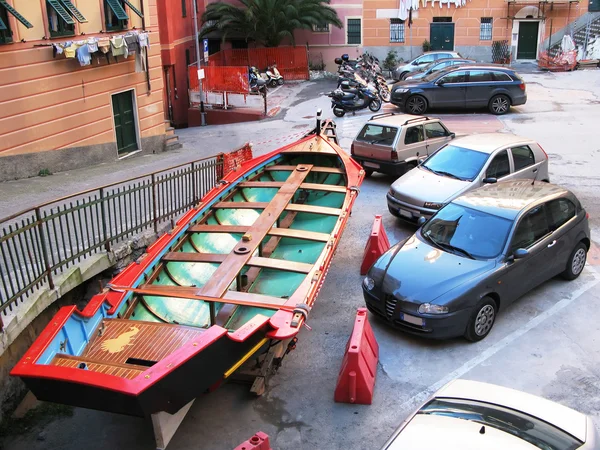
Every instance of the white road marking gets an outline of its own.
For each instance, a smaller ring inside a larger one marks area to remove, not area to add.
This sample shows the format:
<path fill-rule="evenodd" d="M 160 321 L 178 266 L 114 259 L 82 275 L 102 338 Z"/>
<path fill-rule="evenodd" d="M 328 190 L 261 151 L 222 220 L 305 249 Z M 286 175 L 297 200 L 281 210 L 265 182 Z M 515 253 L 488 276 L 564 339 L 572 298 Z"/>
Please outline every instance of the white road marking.
<path fill-rule="evenodd" d="M 593 269 L 587 266 L 585 270 L 593 275 L 594 279 L 586 283 L 581 287 L 575 291 L 568 297 L 561 300 L 549 309 L 530 320 L 525 326 L 516 330 L 484 351 L 482 353 L 468 361 L 460 367 L 426 389 L 420 392 L 405 402 L 399 407 L 403 410 L 410 409 L 411 411 L 416 407 L 420 405 L 433 394 L 448 383 L 460 377 L 490 358 L 520 337 L 563 309 L 568 306 L 589 290 L 600 283 L 600 275 Z"/>

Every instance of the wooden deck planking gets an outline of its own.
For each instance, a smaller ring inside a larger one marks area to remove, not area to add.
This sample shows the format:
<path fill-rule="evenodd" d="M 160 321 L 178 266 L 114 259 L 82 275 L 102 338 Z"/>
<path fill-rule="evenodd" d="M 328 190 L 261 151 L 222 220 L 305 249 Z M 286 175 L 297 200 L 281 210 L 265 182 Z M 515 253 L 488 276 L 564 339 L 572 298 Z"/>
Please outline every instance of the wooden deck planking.
<path fill-rule="evenodd" d="M 313 166 L 306 164 L 296 166 L 296 170 L 292 171 L 285 183 L 279 190 L 250 228 L 247 233 L 253 237 L 251 242 L 240 242 L 217 269 L 209 280 L 200 290 L 201 295 L 205 295 L 213 297 L 222 297 L 238 274 L 251 257 L 253 253 L 290 203 L 299 186 L 303 183 Z M 245 247 L 248 251 L 243 254 L 237 254 L 235 250 Z"/>
<path fill-rule="evenodd" d="M 132 320 L 106 319 L 103 322 L 105 328 L 101 336 L 96 335 L 91 341 L 82 355 L 82 357 L 104 362 L 124 364 L 130 358 L 142 359 L 150 361 L 159 361 L 187 343 L 202 334 L 203 330 L 177 325 L 146 322 Z M 112 352 L 108 351 L 108 347 L 112 348 Z"/>
<path fill-rule="evenodd" d="M 267 233 L 272 236 L 291 238 L 314 241 L 325 242 L 329 241 L 331 236 L 326 233 L 316 232 L 301 230 L 292 229 L 288 228 L 274 227 Z"/>
<path fill-rule="evenodd" d="M 208 225 L 201 224 L 192 226 L 188 230 L 188 232 L 193 233 L 239 233 L 244 234 L 249 228 L 249 226 L 222 225 Z"/>
<path fill-rule="evenodd" d="M 331 192 L 344 193 L 345 195 L 347 189 L 346 186 L 339 185 L 335 185 L 316 183 L 303 183 L 300 187 L 301 189 L 322 191 Z"/>
<path fill-rule="evenodd" d="M 129 368 L 125 368 L 118 365 L 107 364 L 87 361 L 85 358 L 77 359 L 77 357 L 67 357 L 67 355 L 56 355 L 52 361 L 52 365 L 64 367 L 77 368 L 80 362 L 85 362 L 87 366 L 88 370 L 128 379 L 132 379 L 142 373 L 146 369 Z"/>

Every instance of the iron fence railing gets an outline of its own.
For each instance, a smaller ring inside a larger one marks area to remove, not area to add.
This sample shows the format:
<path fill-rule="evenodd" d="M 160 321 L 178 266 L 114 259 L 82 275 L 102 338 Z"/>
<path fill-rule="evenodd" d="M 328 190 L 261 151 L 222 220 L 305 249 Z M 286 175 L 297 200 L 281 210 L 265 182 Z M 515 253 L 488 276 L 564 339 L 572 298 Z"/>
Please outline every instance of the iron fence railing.
<path fill-rule="evenodd" d="M 161 224 L 178 216 L 196 204 L 221 178 L 223 163 L 223 155 L 217 155 L 82 192 L 34 207 L 0 220 L 0 331 L 3 326 L 2 317 L 44 284 L 54 288 L 54 276 L 94 253 L 111 250 L 111 246 L 145 229 L 153 228 L 156 233 Z"/>

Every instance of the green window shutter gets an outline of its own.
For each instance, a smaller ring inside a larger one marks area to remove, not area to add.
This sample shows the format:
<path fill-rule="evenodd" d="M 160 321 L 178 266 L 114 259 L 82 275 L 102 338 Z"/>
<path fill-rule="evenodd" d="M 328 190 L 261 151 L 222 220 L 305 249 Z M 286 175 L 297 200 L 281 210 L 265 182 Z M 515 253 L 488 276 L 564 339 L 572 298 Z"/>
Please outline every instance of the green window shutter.
<path fill-rule="evenodd" d="M 67 24 L 71 25 L 75 23 L 75 22 L 71 17 L 67 11 L 59 1 L 60 0 L 47 0 L 47 2 L 56 12 L 59 17 Z"/>
<path fill-rule="evenodd" d="M 0 5 L 2 6 L 27 28 L 33 28 L 33 25 L 29 22 L 10 5 L 5 1 L 7 0 L 0 0 Z"/>
<path fill-rule="evenodd" d="M 105 0 L 119 21 L 120 20 L 129 20 L 129 18 L 127 14 L 118 0 Z"/>
<path fill-rule="evenodd" d="M 61 1 L 63 5 L 66 9 L 78 22 L 83 23 L 87 23 L 88 21 L 75 6 L 70 0 L 61 0 Z"/>
<path fill-rule="evenodd" d="M 0 17 L 0 30 L 8 30 L 7 26 L 6 25 L 2 20 Z"/>
<path fill-rule="evenodd" d="M 143 15 L 141 11 L 134 6 L 129 0 L 123 0 L 125 4 L 127 4 L 130 9 L 137 15 L 141 18 L 143 19 Z"/>

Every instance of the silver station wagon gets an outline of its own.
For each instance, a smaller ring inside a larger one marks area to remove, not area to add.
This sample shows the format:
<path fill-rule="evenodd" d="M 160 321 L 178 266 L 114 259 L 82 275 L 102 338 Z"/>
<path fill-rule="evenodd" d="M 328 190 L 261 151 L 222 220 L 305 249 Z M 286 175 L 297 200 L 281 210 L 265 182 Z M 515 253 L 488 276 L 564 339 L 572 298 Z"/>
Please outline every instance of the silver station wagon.
<path fill-rule="evenodd" d="M 530 139 L 510 134 L 500 133 L 486 133 L 458 138 L 443 147 L 428 158 L 414 170 L 408 172 L 393 183 L 387 195 L 388 209 L 392 215 L 414 223 L 421 217 L 428 219 L 436 212 L 456 197 L 483 185 L 509 180 L 528 179 L 549 182 L 548 165 L 548 156 L 538 143 Z"/>

